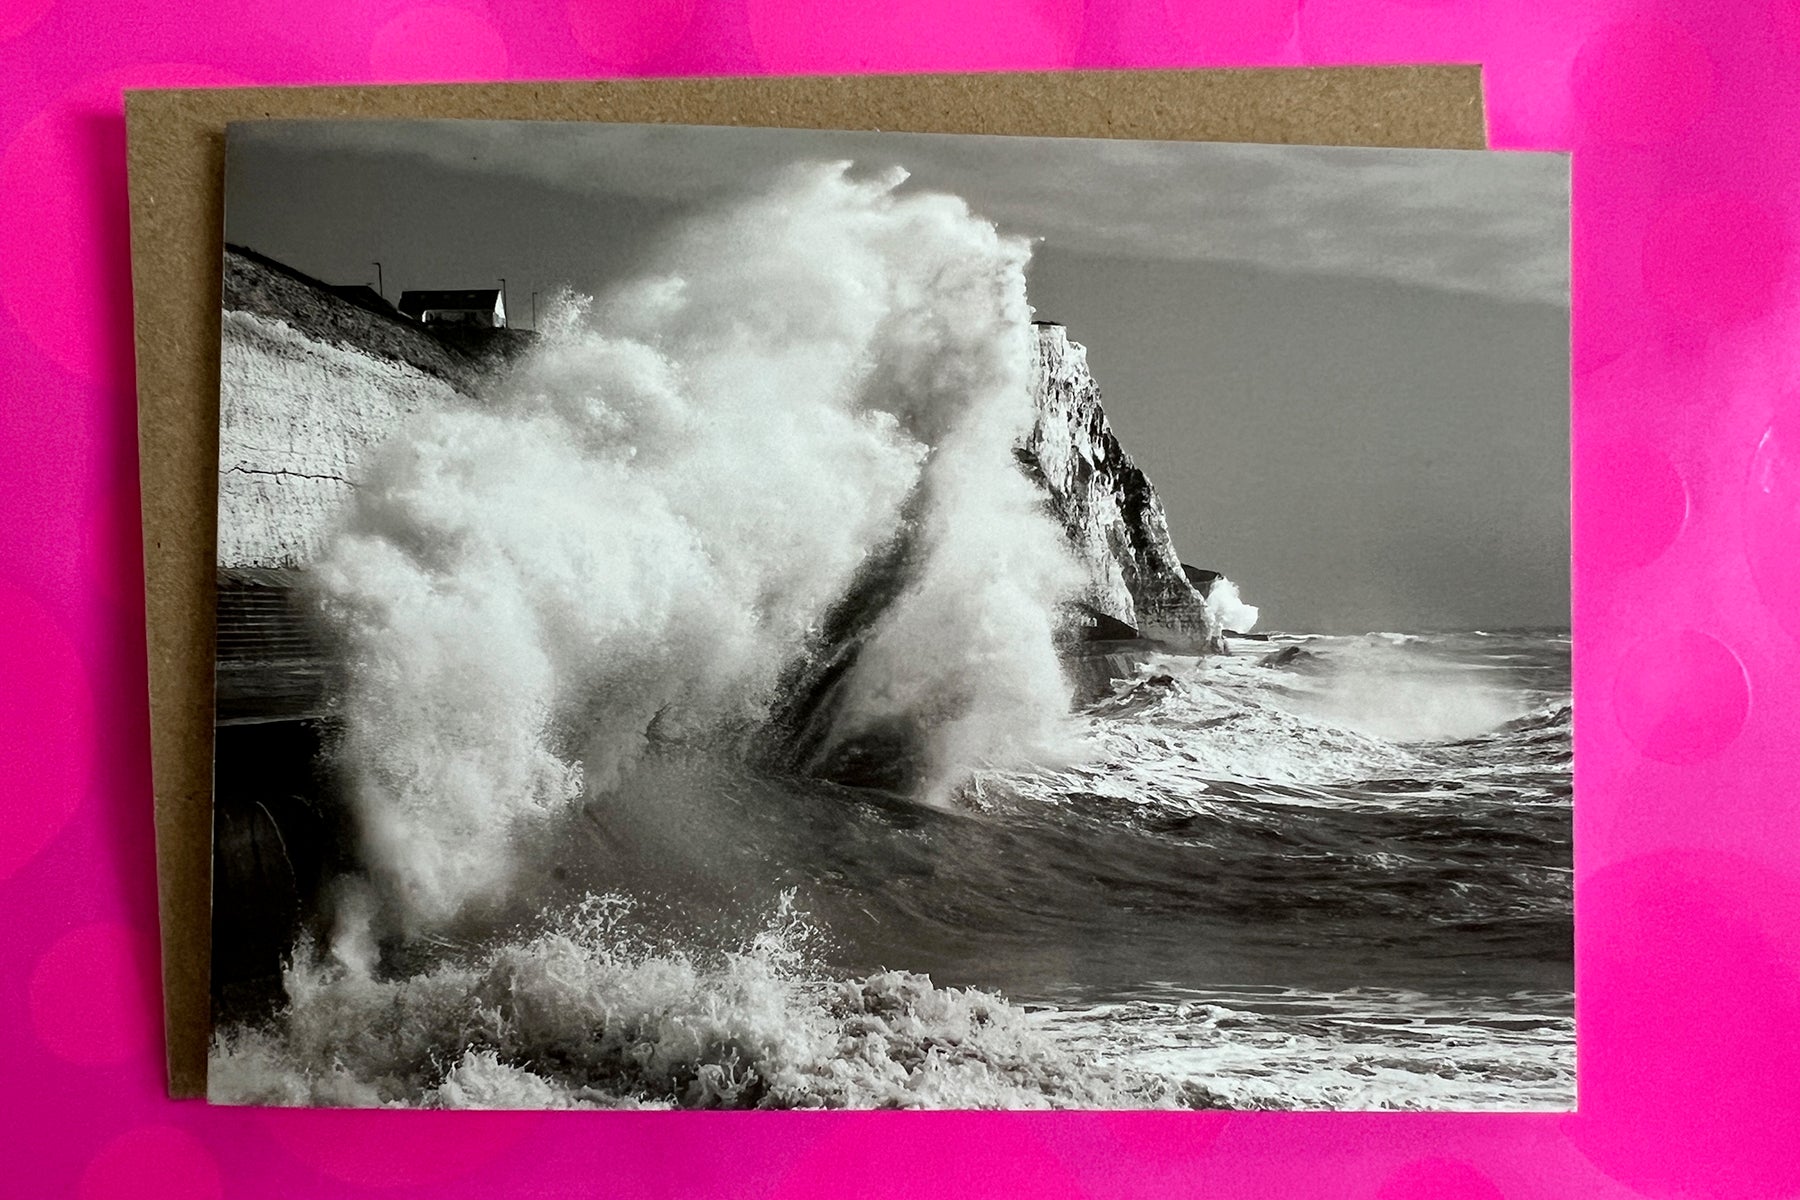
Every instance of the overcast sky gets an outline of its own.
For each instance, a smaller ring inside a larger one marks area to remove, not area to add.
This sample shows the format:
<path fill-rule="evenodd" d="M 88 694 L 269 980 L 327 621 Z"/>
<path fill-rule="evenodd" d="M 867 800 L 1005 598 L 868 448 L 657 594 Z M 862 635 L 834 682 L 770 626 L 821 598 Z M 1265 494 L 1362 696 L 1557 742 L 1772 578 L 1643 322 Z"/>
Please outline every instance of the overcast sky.
<path fill-rule="evenodd" d="M 232 126 L 228 150 L 226 237 L 330 282 L 374 282 L 378 259 L 390 300 L 404 288 L 491 286 L 504 275 L 514 323 L 531 324 L 531 292 L 600 290 L 632 273 L 650 236 L 694 207 L 759 185 L 795 159 L 848 159 L 870 168 L 899 164 L 912 172 L 907 187 L 956 192 L 1004 230 L 1039 238 L 1030 273 L 1030 301 L 1086 346 L 1116 431 L 1162 493 L 1183 558 L 1234 577 L 1270 627 L 1345 631 L 1568 624 L 1567 158 L 1545 155 L 538 123 L 430 122 L 259 122 Z"/>

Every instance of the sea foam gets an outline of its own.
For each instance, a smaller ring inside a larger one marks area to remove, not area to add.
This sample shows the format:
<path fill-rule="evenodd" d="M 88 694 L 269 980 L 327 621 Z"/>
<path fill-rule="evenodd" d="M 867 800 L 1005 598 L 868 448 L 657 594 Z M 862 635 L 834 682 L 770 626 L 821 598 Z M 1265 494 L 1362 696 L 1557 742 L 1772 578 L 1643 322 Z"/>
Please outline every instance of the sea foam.
<path fill-rule="evenodd" d="M 628 927 L 629 904 L 616 897 L 595 897 L 536 936 L 504 944 L 464 963 L 445 962 L 408 976 L 380 980 L 326 961 L 304 948 L 286 974 L 287 1009 L 271 1027 L 230 1029 L 214 1037 L 208 1092 L 213 1102 L 328 1106 L 789 1108 L 794 1107 L 1109 1107 L 1177 1104 L 1184 1094 L 1153 1079 L 1111 1069 L 1068 1049 L 1023 1010 L 980 990 L 936 987 L 923 975 L 888 970 L 862 979 L 831 980 L 809 970 L 811 929 L 785 898 L 758 934 L 709 956 L 644 939 Z"/>

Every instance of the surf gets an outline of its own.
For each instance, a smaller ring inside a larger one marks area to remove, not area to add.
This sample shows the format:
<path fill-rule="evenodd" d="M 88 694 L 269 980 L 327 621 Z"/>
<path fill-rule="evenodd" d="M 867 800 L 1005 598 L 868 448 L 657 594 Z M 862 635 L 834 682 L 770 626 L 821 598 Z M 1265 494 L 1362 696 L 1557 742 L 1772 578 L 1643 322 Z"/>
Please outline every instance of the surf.
<path fill-rule="evenodd" d="M 441 961 L 415 973 L 379 978 L 326 962 L 304 946 L 287 971 L 288 1010 L 278 1026 L 228 1031 L 215 1042 L 208 1086 L 213 1102 L 368 1107 L 399 1103 L 446 1108 L 574 1108 L 1061 1107 L 1174 1106 L 1183 1094 L 1151 1077 L 1110 1069 L 1039 1030 L 1026 1013 L 987 991 L 936 987 L 922 975 L 886 970 L 856 980 L 809 976 L 808 942 L 817 936 L 785 896 L 753 937 L 711 953 L 647 940 L 626 922 L 631 903 L 617 896 L 591 896 L 537 933 L 458 961 Z"/>

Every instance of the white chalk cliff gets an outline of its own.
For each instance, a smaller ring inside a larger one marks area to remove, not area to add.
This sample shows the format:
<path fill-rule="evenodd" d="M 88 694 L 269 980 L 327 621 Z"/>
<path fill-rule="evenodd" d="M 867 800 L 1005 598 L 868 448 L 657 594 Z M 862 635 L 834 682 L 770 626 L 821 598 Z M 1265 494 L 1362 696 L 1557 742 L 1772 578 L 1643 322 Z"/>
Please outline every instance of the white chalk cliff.
<path fill-rule="evenodd" d="M 1204 594 L 1188 580 L 1170 535 L 1164 508 L 1151 482 L 1118 443 L 1102 407 L 1100 389 L 1088 367 L 1085 347 L 1070 340 L 1063 325 L 1038 323 L 1033 378 L 1038 420 L 1018 454 L 1023 467 L 1040 481 L 1092 581 L 1087 605 L 1150 636 L 1182 642 L 1216 643 L 1222 631 L 1208 611 Z"/>

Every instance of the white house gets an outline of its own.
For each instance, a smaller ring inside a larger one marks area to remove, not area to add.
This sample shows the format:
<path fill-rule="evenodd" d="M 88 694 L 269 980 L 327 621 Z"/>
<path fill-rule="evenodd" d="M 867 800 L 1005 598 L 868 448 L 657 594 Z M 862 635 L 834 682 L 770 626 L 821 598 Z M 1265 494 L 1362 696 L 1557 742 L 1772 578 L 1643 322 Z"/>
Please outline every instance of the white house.
<path fill-rule="evenodd" d="M 397 307 L 401 313 L 424 324 L 467 325 L 488 328 L 507 328 L 507 321 L 503 291 L 498 288 L 467 290 L 403 290 Z"/>

